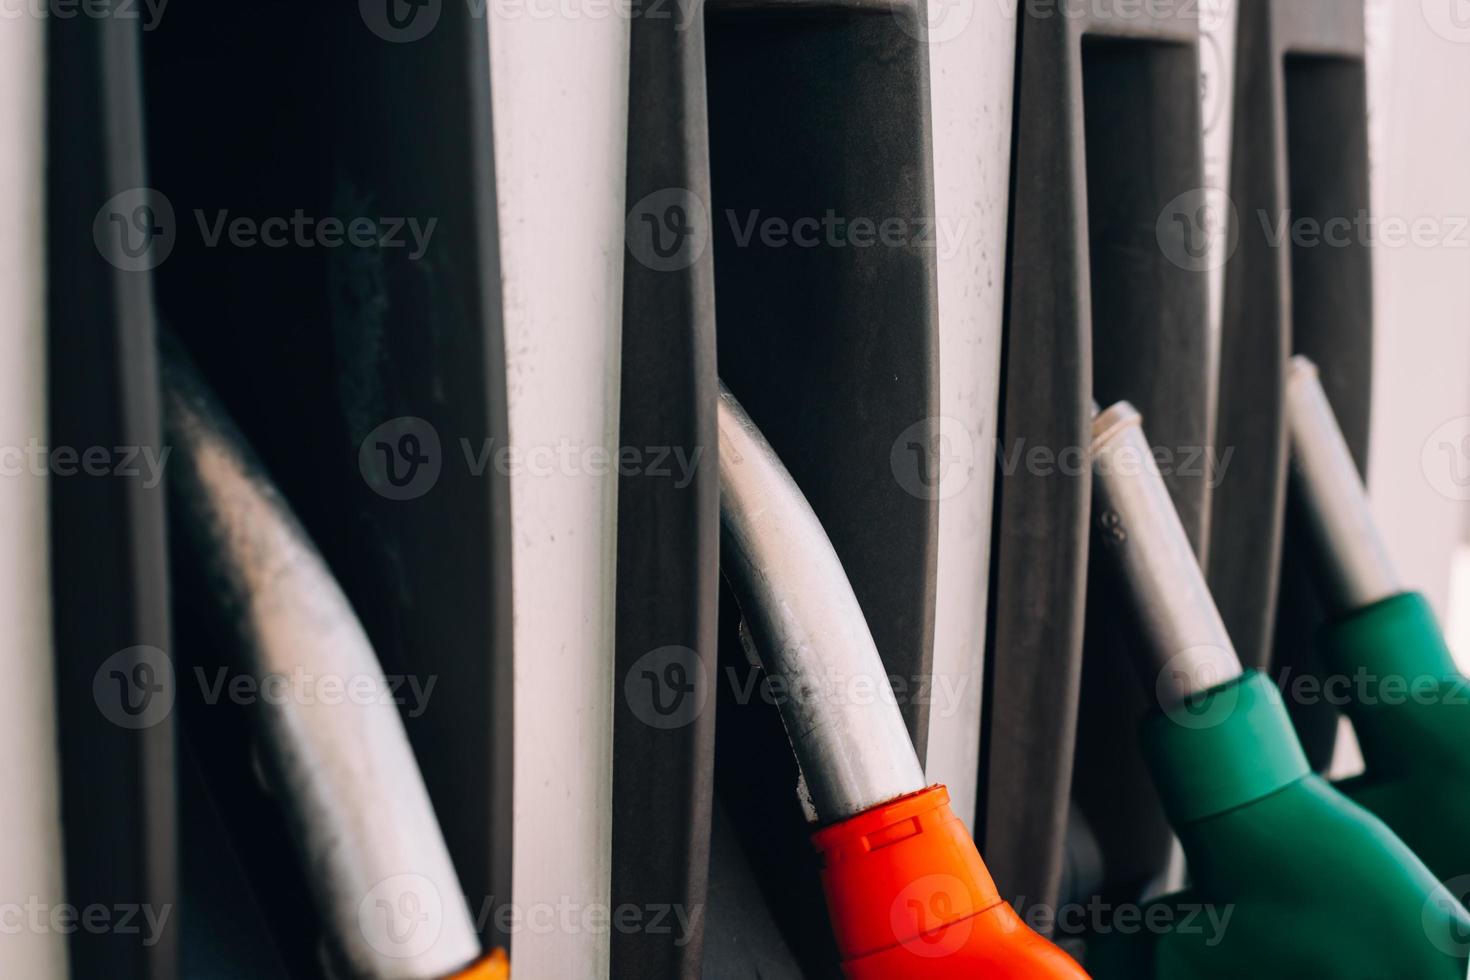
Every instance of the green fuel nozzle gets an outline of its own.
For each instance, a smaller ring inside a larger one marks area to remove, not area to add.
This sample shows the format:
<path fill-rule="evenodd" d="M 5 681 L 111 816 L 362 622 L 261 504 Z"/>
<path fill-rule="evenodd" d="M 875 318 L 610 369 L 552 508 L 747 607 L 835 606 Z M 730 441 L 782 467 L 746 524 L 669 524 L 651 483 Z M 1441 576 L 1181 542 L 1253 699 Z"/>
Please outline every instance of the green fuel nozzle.
<path fill-rule="evenodd" d="M 1114 576 L 1137 624 L 1136 664 L 1159 705 L 1143 724 L 1141 741 L 1160 796 L 1185 852 L 1192 884 L 1188 891 L 1158 900 L 1143 912 L 1144 929 L 1125 936 L 1116 932 L 1091 942 L 1086 966 L 1098 978 L 1173 980 L 1238 977 L 1464 980 L 1470 967 L 1470 915 L 1386 824 L 1312 773 L 1276 686 L 1259 673 L 1243 671 L 1156 466 L 1137 412 L 1125 403 L 1096 414 L 1093 431 L 1095 553 Z"/>
<path fill-rule="evenodd" d="M 1442 880 L 1470 875 L 1470 683 L 1457 667 L 1426 599 L 1402 587 L 1369 509 L 1366 492 L 1313 364 L 1298 356 L 1289 369 L 1286 405 L 1291 454 L 1290 494 L 1299 525 L 1304 528 L 1316 578 L 1332 616 L 1320 636 L 1329 677 L 1323 686 L 1340 694 L 1363 751 L 1367 772 L 1340 788 L 1389 824 Z"/>

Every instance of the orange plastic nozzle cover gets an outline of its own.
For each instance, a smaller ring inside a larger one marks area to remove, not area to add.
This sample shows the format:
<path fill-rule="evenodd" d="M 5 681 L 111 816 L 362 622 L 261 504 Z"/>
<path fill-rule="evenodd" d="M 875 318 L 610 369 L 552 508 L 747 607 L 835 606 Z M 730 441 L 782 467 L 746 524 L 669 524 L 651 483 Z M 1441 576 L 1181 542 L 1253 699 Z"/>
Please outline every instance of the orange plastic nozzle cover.
<path fill-rule="evenodd" d="M 506 952 L 498 948 L 473 965 L 446 980 L 510 980 L 510 964 Z"/>
<path fill-rule="evenodd" d="M 1030 929 L 1001 898 L 969 832 L 953 813 L 946 788 L 937 786 L 873 809 L 815 834 L 813 841 L 823 860 L 822 880 L 846 976 L 852 980 L 973 980 L 976 976 L 992 980 L 1061 978 L 1083 980 L 1088 976 L 1067 954 Z"/>

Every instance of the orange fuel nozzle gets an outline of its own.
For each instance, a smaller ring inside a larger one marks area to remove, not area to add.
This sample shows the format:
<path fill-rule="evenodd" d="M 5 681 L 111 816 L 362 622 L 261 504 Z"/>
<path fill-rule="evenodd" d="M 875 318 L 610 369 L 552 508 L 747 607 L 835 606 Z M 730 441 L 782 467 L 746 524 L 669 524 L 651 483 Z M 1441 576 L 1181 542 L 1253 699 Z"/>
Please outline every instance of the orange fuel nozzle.
<path fill-rule="evenodd" d="M 1000 896 L 968 830 L 950 809 L 948 791 L 937 785 L 817 832 L 813 840 L 823 859 L 822 880 L 846 975 L 852 980 L 892 980 L 897 977 L 930 980 L 1046 980 L 1050 978 L 1084 978 L 1088 976 L 1071 957 L 1028 927 Z"/>
<path fill-rule="evenodd" d="M 994 980 L 1088 977 L 1068 955 L 1029 928 L 999 895 L 969 832 L 953 813 L 944 786 L 925 787 L 925 776 L 894 698 L 883 696 L 861 704 L 847 698 L 821 696 L 825 676 L 866 677 L 880 690 L 890 683 L 875 644 L 835 550 L 801 491 L 734 397 L 722 388 L 719 405 L 722 565 L 767 671 L 813 696 L 783 700 L 779 707 L 818 820 L 827 825 L 812 838 L 823 859 L 822 879 L 846 975 L 853 980 Z"/>
<path fill-rule="evenodd" d="M 446 980 L 510 980 L 510 962 L 504 950 L 496 949 L 472 966 Z"/>

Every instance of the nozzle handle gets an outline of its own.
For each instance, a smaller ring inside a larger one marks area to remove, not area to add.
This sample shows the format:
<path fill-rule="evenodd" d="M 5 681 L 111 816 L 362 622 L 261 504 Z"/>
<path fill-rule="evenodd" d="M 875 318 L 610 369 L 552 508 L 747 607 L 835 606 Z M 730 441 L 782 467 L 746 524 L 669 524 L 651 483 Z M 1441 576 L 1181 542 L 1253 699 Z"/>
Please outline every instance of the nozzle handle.
<path fill-rule="evenodd" d="M 947 789 L 937 785 L 816 833 L 812 838 L 823 859 L 822 878 L 845 976 L 852 980 L 977 980 L 1086 980 L 1087 975 L 1069 955 L 1030 928 L 1001 897 L 967 829 L 951 810 Z"/>

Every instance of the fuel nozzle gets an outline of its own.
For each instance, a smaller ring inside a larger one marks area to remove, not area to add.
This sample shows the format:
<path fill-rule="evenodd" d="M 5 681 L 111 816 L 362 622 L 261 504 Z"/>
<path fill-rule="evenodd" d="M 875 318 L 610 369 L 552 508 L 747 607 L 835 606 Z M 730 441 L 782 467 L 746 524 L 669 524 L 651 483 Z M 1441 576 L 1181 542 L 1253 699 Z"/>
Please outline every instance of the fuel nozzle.
<path fill-rule="evenodd" d="M 812 509 L 771 447 L 727 389 L 721 389 L 718 419 L 721 469 L 722 571 L 739 601 L 744 619 L 767 670 L 801 695 L 783 699 L 782 716 L 819 820 L 827 824 L 851 817 L 883 803 L 924 790 L 928 785 L 894 698 L 858 699 L 821 696 L 855 677 L 888 686 L 888 678 L 869 628 L 836 553 Z"/>
<path fill-rule="evenodd" d="M 1070 957 L 1029 928 L 1001 898 L 967 829 L 951 810 L 945 787 L 928 785 L 894 698 L 881 658 L 837 554 L 814 512 L 777 455 L 733 396 L 722 385 L 718 408 L 723 568 L 767 672 L 782 678 L 792 695 L 780 701 L 782 718 L 821 826 L 812 838 L 823 859 L 822 882 L 846 976 L 854 980 L 969 980 L 981 976 L 997 980 L 1087 977 Z M 856 699 L 841 696 L 845 682 L 859 678 L 886 696 Z"/>
<path fill-rule="evenodd" d="M 1094 415 L 1092 451 L 1093 465 L 1093 509 L 1098 546 L 1106 553 L 1140 633 L 1134 661 L 1149 683 L 1153 683 L 1163 708 L 1172 708 L 1242 675 L 1243 669 L 1209 589 L 1186 532 L 1155 463 L 1155 455 L 1144 434 L 1141 415 L 1126 401 Z"/>
<path fill-rule="evenodd" d="M 1312 553 L 1321 591 L 1332 613 L 1320 636 L 1324 664 L 1347 696 L 1345 707 L 1363 751 L 1367 771 L 1343 786 L 1345 792 L 1383 819 L 1445 880 L 1458 879 L 1470 865 L 1470 762 L 1470 685 L 1453 658 L 1429 603 L 1421 594 L 1404 590 L 1369 508 L 1366 493 L 1313 363 L 1299 356 L 1292 361 L 1287 384 L 1287 419 L 1290 435 L 1292 496 Z"/>
<path fill-rule="evenodd" d="M 254 700 L 252 724 L 261 774 L 281 806 L 324 929 L 329 961 L 355 980 L 504 980 L 509 966 L 500 951 L 482 958 L 479 939 L 399 713 L 390 697 L 333 698 L 274 696 Z M 360 622 L 329 568 L 246 442 L 175 339 L 165 333 L 160 342 L 165 433 L 175 456 L 169 468 L 170 518 L 184 566 L 175 570 L 201 587 L 208 622 L 230 652 L 230 668 L 270 691 L 272 680 L 306 675 L 338 679 L 350 690 L 388 692 L 380 664 Z M 413 923 L 393 919 L 410 912 Z"/>
<path fill-rule="evenodd" d="M 1230 926 L 1215 937 L 1180 928 L 1131 937 L 1111 933 L 1090 945 L 1087 963 L 1097 977 L 1166 980 L 1252 976 L 1269 980 L 1295 978 L 1308 966 L 1315 975 L 1339 977 L 1402 976 L 1463 980 L 1470 955 L 1462 939 L 1470 919 L 1414 853 L 1379 820 L 1312 773 L 1276 685 L 1256 671 L 1243 672 L 1160 474 L 1137 412 L 1121 403 L 1095 415 L 1092 448 L 1096 557 L 1110 566 L 1128 598 L 1138 629 L 1136 663 L 1159 694 L 1160 708 L 1143 721 L 1143 748 L 1162 801 L 1187 857 L 1192 885 L 1188 893 L 1158 899 L 1143 915 L 1148 921 L 1177 922 L 1191 910 L 1232 910 Z"/>

